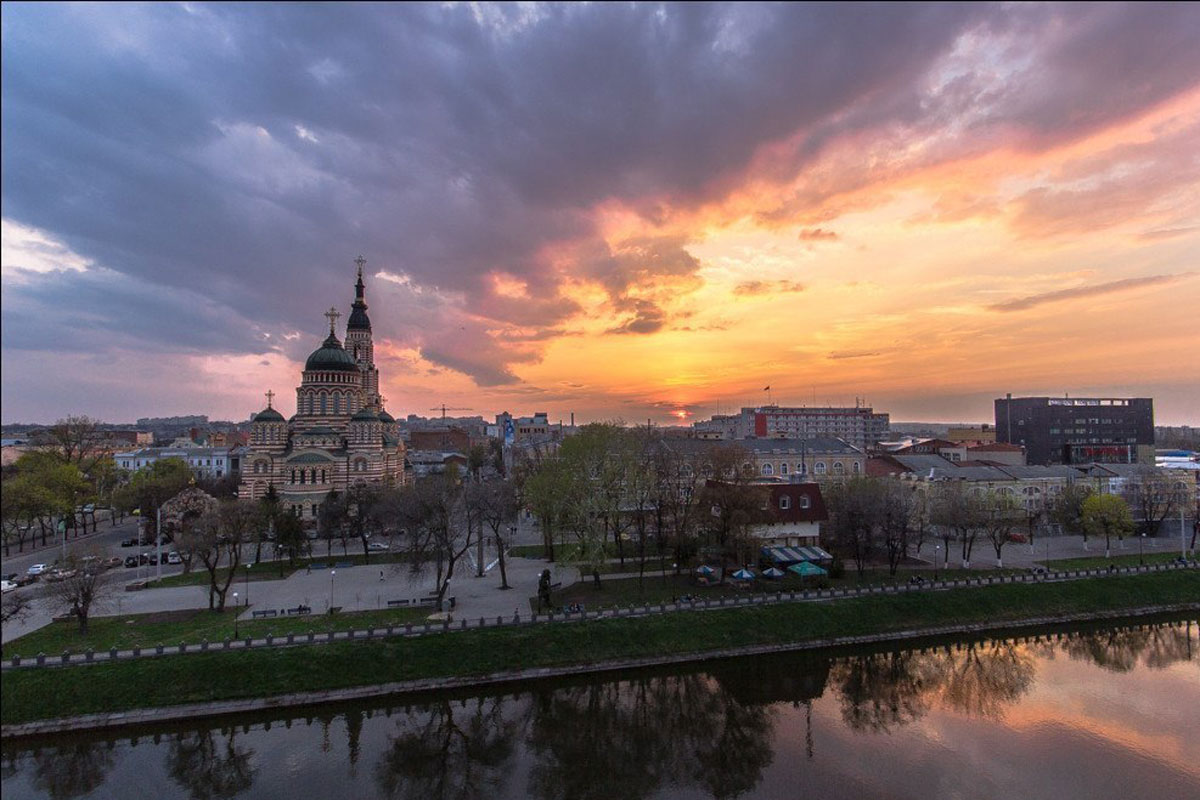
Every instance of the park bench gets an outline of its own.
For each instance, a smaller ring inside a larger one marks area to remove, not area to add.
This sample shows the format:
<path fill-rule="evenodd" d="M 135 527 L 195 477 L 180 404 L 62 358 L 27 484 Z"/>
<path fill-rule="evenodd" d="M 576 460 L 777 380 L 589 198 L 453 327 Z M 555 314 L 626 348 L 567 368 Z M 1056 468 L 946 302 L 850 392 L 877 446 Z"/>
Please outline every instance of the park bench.
<path fill-rule="evenodd" d="M 305 615 L 311 613 L 311 607 L 300 605 L 294 608 L 290 608 L 286 609 L 286 615 Z"/>
<path fill-rule="evenodd" d="M 410 601 L 407 599 L 398 599 L 396 600 L 391 600 L 387 601 L 387 607 L 404 607 L 409 605 Z"/>
<path fill-rule="evenodd" d="M 252 616 L 255 618 L 272 617 L 276 617 L 278 614 L 277 610 L 273 609 L 266 609 L 262 610 L 257 610 L 252 612 Z"/>
<path fill-rule="evenodd" d="M 338 562 L 335 564 L 335 568 L 350 568 L 356 565 L 352 562 L 344 561 L 342 562 Z"/>
<path fill-rule="evenodd" d="M 311 563 L 309 567 L 312 570 L 322 570 L 327 568 L 327 564 L 323 563 Z"/>

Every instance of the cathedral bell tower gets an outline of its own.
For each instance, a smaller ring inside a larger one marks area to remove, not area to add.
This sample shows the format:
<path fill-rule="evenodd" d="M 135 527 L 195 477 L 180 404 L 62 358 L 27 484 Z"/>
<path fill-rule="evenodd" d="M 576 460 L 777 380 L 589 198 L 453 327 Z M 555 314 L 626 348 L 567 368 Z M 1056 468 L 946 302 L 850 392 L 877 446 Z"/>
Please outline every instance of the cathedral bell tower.
<path fill-rule="evenodd" d="M 355 260 L 357 267 L 356 295 L 347 324 L 346 349 L 358 365 L 363 377 L 364 405 L 378 410 L 381 406 L 380 401 L 378 372 L 374 364 L 371 326 L 367 311 L 363 273 L 366 260 L 360 255 Z"/>

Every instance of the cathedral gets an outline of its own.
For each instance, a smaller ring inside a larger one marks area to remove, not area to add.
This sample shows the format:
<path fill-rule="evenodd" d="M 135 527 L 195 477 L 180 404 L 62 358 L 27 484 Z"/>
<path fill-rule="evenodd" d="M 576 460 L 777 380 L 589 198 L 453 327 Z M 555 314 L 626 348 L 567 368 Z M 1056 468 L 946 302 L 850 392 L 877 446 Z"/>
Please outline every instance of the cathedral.
<path fill-rule="evenodd" d="M 240 497 L 256 499 L 263 497 L 272 484 L 284 506 L 308 522 L 316 519 L 321 504 L 331 491 L 343 492 L 357 484 L 403 484 L 405 479 L 405 452 L 396 421 L 385 411 L 379 391 L 379 375 L 374 363 L 371 325 L 367 312 L 363 274 L 364 258 L 355 259 L 358 266 L 356 294 L 346 328 L 345 345 L 336 336 L 336 323 L 341 314 L 333 307 L 325 315 L 329 320 L 329 336 L 308 356 L 296 394 L 296 414 L 287 420 L 272 406 L 273 392 L 267 392 L 268 406 L 253 418 L 250 442 L 243 463 Z"/>

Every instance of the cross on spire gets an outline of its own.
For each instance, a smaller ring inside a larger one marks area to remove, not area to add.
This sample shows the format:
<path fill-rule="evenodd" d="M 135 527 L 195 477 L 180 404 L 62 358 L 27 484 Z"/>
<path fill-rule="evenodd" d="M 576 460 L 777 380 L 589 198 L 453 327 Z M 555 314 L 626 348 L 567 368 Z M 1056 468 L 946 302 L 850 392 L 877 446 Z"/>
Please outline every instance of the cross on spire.
<path fill-rule="evenodd" d="M 330 335 L 335 335 L 335 327 L 337 319 L 342 315 L 337 311 L 336 307 L 331 306 L 331 308 L 324 315 L 329 319 L 330 329 Z"/>
<path fill-rule="evenodd" d="M 268 390 L 265 394 L 268 401 L 268 409 L 272 408 L 272 404 L 273 398 L 276 394 L 272 390 Z"/>
<path fill-rule="evenodd" d="M 358 268 L 358 275 L 360 278 L 362 277 L 363 269 L 366 263 L 366 259 L 360 254 L 354 261 Z"/>

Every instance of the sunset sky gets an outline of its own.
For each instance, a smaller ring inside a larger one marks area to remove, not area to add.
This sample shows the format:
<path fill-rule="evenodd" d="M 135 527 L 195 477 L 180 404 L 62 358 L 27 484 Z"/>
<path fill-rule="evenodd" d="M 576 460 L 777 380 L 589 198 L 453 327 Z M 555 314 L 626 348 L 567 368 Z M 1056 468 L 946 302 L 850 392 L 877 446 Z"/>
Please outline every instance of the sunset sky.
<path fill-rule="evenodd" d="M 43 422 L 77 412 L 115 421 L 194 412 L 236 421 L 263 407 L 268 388 L 290 415 L 303 360 L 323 339 L 330 303 L 349 313 L 357 254 L 367 258 L 367 296 L 388 409 L 398 417 L 446 404 L 457 414 L 546 411 L 556 418 L 688 421 L 772 399 L 785 405 L 868 403 L 900 420 L 991 422 L 993 398 L 1023 394 L 1153 396 L 1158 424 L 1200 423 L 1200 5 L 503 5 L 4 5 L 2 21 L 2 421 Z"/>

